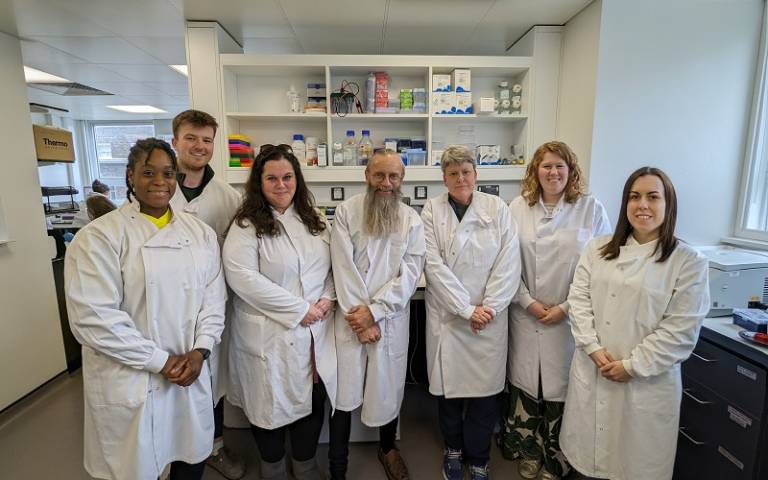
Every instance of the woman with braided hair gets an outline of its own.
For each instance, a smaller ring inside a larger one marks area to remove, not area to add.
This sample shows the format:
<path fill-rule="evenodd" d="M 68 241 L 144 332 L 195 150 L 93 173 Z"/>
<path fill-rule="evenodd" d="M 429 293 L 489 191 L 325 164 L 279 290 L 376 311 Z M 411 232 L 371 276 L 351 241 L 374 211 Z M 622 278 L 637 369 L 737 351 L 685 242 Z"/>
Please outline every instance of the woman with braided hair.
<path fill-rule="evenodd" d="M 169 202 L 176 188 L 176 156 L 165 141 L 152 138 L 137 141 L 130 151 L 126 173 L 128 200 L 123 206 L 91 222 L 79 232 L 69 247 L 65 262 L 65 286 L 70 323 L 75 336 L 82 345 L 85 413 L 85 468 L 92 477 L 107 479 L 155 479 L 170 464 L 170 479 L 199 480 L 212 447 L 213 415 L 210 375 L 206 360 L 212 346 L 219 341 L 223 329 L 226 292 L 215 231 L 193 216 L 171 210 Z"/>

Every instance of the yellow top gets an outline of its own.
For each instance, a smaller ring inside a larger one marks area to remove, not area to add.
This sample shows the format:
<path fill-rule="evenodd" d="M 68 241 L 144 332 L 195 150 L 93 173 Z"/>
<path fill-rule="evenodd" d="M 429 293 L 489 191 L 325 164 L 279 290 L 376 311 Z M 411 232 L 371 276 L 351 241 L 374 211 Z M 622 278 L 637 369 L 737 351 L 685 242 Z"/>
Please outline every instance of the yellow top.
<path fill-rule="evenodd" d="M 164 228 L 170 221 L 172 217 L 171 209 L 169 208 L 160 218 L 156 218 L 150 215 L 143 213 L 142 214 L 153 223 L 160 229 Z"/>

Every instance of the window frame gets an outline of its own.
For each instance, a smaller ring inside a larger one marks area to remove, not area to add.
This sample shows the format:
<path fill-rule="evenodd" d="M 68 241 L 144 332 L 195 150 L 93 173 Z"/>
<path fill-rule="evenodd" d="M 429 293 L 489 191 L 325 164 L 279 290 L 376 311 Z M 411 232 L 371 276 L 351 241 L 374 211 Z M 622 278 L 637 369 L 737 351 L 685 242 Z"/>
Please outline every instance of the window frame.
<path fill-rule="evenodd" d="M 768 169 L 768 34 L 768 7 L 764 8 L 761 35 L 753 96 L 752 109 L 742 171 L 738 209 L 734 226 L 734 237 L 750 241 L 765 242 L 768 248 L 768 223 L 765 230 L 748 229 L 746 225 L 750 200 L 753 192 L 753 183 L 761 168 Z M 768 213 L 768 205 L 762 206 Z M 761 166 L 761 160 L 767 164 Z M 768 203 L 768 194 L 764 202 Z"/>

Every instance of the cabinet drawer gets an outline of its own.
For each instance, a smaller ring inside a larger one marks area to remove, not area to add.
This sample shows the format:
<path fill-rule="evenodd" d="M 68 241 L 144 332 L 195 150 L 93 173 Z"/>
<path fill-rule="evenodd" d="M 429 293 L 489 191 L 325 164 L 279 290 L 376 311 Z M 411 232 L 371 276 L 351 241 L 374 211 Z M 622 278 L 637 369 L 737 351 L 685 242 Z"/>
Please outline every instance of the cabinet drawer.
<path fill-rule="evenodd" d="M 687 377 L 683 378 L 684 387 L 681 408 L 681 425 L 688 436 L 710 446 L 721 465 L 718 470 L 736 468 L 748 475 L 754 472 L 760 433 L 760 425 L 759 421 L 729 403 L 708 389 Z"/>
<path fill-rule="evenodd" d="M 766 385 L 766 374 L 765 370 L 726 351 L 704 340 L 700 340 L 689 359 L 684 362 L 682 366 L 683 374 L 693 379 L 713 391 L 736 407 L 748 413 L 757 418 L 761 418 L 763 413 Z"/>

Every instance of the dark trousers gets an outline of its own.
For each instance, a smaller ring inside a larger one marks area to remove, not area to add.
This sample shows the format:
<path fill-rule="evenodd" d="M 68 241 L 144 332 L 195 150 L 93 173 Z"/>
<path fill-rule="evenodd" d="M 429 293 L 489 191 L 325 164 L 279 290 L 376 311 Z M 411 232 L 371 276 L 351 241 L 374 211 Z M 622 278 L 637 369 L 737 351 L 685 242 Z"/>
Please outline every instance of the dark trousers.
<path fill-rule="evenodd" d="M 169 480 L 198 480 L 202 479 L 205 467 L 205 461 L 195 464 L 190 464 L 180 461 L 176 461 L 171 464 Z"/>
<path fill-rule="evenodd" d="M 298 461 L 306 461 L 314 458 L 324 419 L 324 406 L 327 395 L 324 385 L 321 381 L 313 385 L 312 396 L 312 411 L 309 415 L 283 427 L 271 430 L 265 429 L 252 425 L 251 428 L 259 450 L 262 460 L 271 463 L 279 462 L 285 455 L 285 439 L 287 431 L 290 436 L 292 458 Z"/>
<path fill-rule="evenodd" d="M 351 412 L 336 410 L 329 420 L 329 468 L 332 479 L 341 479 L 345 478 L 348 464 L 349 446 L 349 442 L 351 430 Z M 379 428 L 380 447 L 384 453 L 387 453 L 395 447 L 398 418 L 395 419 Z"/>
<path fill-rule="evenodd" d="M 446 446 L 456 450 L 462 450 L 464 459 L 474 466 L 483 466 L 489 461 L 491 444 L 494 429 L 499 420 L 500 408 L 498 394 L 488 397 L 447 399 L 443 396 L 438 396 L 438 414 L 440 427 Z"/>
<path fill-rule="evenodd" d="M 223 436 L 223 432 L 224 424 L 223 426 L 224 408 L 224 397 L 215 405 L 214 410 L 214 440 Z"/>

